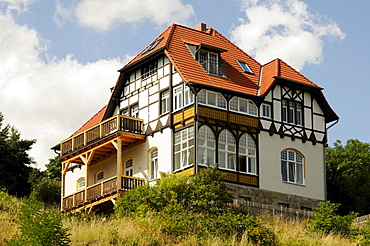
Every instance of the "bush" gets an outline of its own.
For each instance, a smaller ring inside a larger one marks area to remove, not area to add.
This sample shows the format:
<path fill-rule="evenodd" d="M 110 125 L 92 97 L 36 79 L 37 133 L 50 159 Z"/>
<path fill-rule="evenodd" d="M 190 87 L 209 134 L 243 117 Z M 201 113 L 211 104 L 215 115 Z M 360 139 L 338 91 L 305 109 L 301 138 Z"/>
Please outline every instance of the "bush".
<path fill-rule="evenodd" d="M 41 177 L 33 186 L 30 196 L 31 197 L 48 205 L 53 205 L 53 206 L 61 204 L 60 203 L 60 181 L 56 179 L 50 179 L 46 177 Z"/>
<path fill-rule="evenodd" d="M 326 202 L 320 202 L 317 212 L 313 212 L 313 218 L 308 222 L 311 229 L 315 231 L 326 233 L 338 233 L 346 236 L 350 235 L 351 231 L 351 227 L 354 219 L 357 217 L 357 213 L 351 212 L 349 215 L 341 216 L 336 213 L 340 204 L 335 204 L 328 201 Z"/>
<path fill-rule="evenodd" d="M 232 194 L 231 190 L 227 188 L 223 182 L 221 173 L 215 168 L 208 167 L 195 176 L 190 176 L 161 173 L 161 177 L 157 182 L 155 186 L 149 186 L 149 185 L 138 187 L 122 195 L 118 200 L 115 207 L 115 213 L 118 215 L 123 215 L 135 213 L 138 215 L 137 211 L 151 211 L 158 212 L 165 210 L 181 209 L 187 211 L 191 211 L 199 213 L 203 212 L 213 214 L 222 212 L 232 200 Z"/>
<path fill-rule="evenodd" d="M 53 246 L 58 246 L 69 245 L 70 241 L 69 236 L 68 229 L 62 227 L 62 215 L 59 210 L 52 209 L 44 210 L 43 208 L 44 204 L 33 199 L 27 199 L 25 203 L 21 205 L 20 212 L 18 219 L 20 224 L 20 228 L 21 234 L 13 237 L 10 241 L 6 241 L 7 245 L 16 246 L 22 245 L 26 246 L 30 245 L 35 246 L 44 246 L 48 245 Z"/>

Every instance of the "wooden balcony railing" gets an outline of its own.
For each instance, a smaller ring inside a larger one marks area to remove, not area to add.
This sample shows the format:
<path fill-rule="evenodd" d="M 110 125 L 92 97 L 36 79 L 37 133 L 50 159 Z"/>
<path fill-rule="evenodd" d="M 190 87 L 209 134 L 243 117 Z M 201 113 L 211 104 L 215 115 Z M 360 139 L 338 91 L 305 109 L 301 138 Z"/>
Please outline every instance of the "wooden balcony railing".
<path fill-rule="evenodd" d="M 61 142 L 61 155 L 63 155 L 76 150 L 85 146 L 97 140 L 106 136 L 114 133 L 118 131 L 131 132 L 129 133 L 143 134 L 143 120 L 127 116 L 120 115 L 116 115 L 100 123 L 89 129 Z"/>
<path fill-rule="evenodd" d="M 134 177 L 124 176 L 120 176 L 121 180 L 121 186 L 118 190 L 117 183 L 117 176 L 108 179 L 101 182 L 88 187 L 83 190 L 74 193 L 63 198 L 62 205 L 62 210 L 66 210 L 79 207 L 83 205 L 106 197 L 110 195 L 116 194 L 120 191 L 128 191 L 136 187 L 144 185 L 145 181 L 144 179 Z"/>

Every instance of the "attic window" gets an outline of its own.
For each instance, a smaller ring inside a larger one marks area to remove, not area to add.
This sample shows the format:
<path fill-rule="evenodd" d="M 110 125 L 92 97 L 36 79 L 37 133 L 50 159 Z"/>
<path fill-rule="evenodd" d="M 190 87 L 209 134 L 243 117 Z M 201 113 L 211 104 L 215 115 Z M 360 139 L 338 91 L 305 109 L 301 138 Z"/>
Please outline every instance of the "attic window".
<path fill-rule="evenodd" d="M 142 55 L 154 49 L 163 39 L 164 38 L 161 38 L 157 40 L 152 43 L 143 51 Z"/>
<path fill-rule="evenodd" d="M 252 74 L 252 72 L 248 65 L 244 62 L 237 60 L 238 63 L 245 72 L 248 73 Z"/>

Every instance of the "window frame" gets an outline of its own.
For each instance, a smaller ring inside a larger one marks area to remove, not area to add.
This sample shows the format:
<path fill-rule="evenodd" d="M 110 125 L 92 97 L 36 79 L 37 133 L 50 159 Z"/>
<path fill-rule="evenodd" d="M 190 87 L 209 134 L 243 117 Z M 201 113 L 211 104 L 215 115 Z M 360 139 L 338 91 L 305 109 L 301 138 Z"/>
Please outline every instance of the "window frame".
<path fill-rule="evenodd" d="M 252 100 L 247 99 L 234 96 L 229 102 L 229 107 L 230 111 L 240 113 L 254 116 L 258 116 L 258 111 L 257 107 Z M 246 111 L 241 110 L 241 102 L 245 102 L 246 104 Z M 233 109 L 232 106 L 233 101 L 234 101 L 236 100 L 237 109 Z M 255 111 L 255 113 L 251 113 L 251 109 L 252 107 Z"/>
<path fill-rule="evenodd" d="M 76 181 L 77 185 L 77 191 L 80 191 L 86 188 L 86 179 L 85 177 L 81 177 Z M 82 187 L 80 184 L 81 181 L 82 183 L 82 179 L 84 182 Z"/>
<path fill-rule="evenodd" d="M 150 180 L 157 179 L 158 179 L 158 149 L 156 146 L 149 151 L 149 156 Z M 156 152 L 156 156 L 153 156 L 153 152 Z"/>
<path fill-rule="evenodd" d="M 271 109 L 271 105 L 266 103 L 262 103 L 262 117 L 271 119 L 272 118 Z M 265 114 L 267 111 L 268 115 Z"/>
<path fill-rule="evenodd" d="M 139 118 L 139 105 L 137 102 L 135 105 L 134 103 L 131 107 L 130 105 L 130 117 L 137 118 Z M 133 110 L 138 109 L 135 111 Z"/>
<path fill-rule="evenodd" d="M 218 158 L 219 168 L 224 169 L 236 171 L 236 165 L 237 167 L 236 158 L 236 153 L 237 143 L 235 137 L 231 132 L 231 131 L 227 129 L 223 129 L 220 133 L 218 137 Z M 222 135 L 225 131 L 225 142 L 220 139 L 223 137 Z M 224 154 L 224 159 L 225 160 L 221 161 L 221 155 Z M 229 150 L 230 148 L 234 148 L 234 150 Z M 226 146 L 222 149 L 222 145 Z M 229 140 L 233 140 L 230 143 Z M 230 162 L 233 161 L 233 163 Z"/>
<path fill-rule="evenodd" d="M 205 102 L 198 100 L 198 103 L 204 105 L 217 108 L 226 110 L 227 108 L 227 101 L 221 93 L 217 92 L 210 91 L 203 89 L 198 93 L 198 97 L 201 97 L 202 93 L 205 93 Z M 215 95 L 215 100 L 214 98 L 215 103 L 213 104 L 211 104 L 209 103 L 210 99 L 210 95 Z M 226 106 L 222 107 L 224 106 L 220 106 L 221 102 Z"/>
<path fill-rule="evenodd" d="M 178 85 L 173 88 L 173 111 L 176 111 L 182 108 L 183 106 L 182 98 L 183 96 L 183 91 L 182 84 Z"/>
<path fill-rule="evenodd" d="M 168 113 L 170 110 L 170 102 L 169 89 L 166 89 L 160 93 L 160 115 L 162 115 Z"/>
<path fill-rule="evenodd" d="M 238 160 L 239 170 L 240 172 L 255 175 L 257 175 L 257 147 L 255 142 L 251 135 L 247 133 L 243 133 L 239 139 L 238 145 L 239 149 L 238 154 Z M 243 156 L 245 159 L 245 167 L 245 171 L 241 169 L 242 164 L 242 160 Z M 241 145 L 242 139 L 245 135 L 245 145 L 243 146 Z M 241 150 L 245 149 L 244 153 L 242 153 L 243 151 Z"/>
<path fill-rule="evenodd" d="M 190 126 L 192 127 L 189 127 L 174 133 L 174 170 L 180 170 L 192 165 L 195 163 L 194 157 L 195 145 L 194 126 Z"/>
<path fill-rule="evenodd" d="M 95 183 L 98 183 L 104 180 L 104 178 L 105 174 L 103 170 L 99 170 L 95 173 L 94 177 L 95 179 Z M 104 177 L 100 178 L 98 177 L 102 172 L 103 176 Z"/>
<path fill-rule="evenodd" d="M 298 151 L 294 149 L 284 149 L 280 154 L 281 171 L 282 179 L 283 182 L 292 184 L 301 185 L 305 185 L 305 159 L 303 155 Z"/>
<path fill-rule="evenodd" d="M 133 175 L 133 165 L 134 167 L 133 159 L 134 158 L 131 157 L 127 158 L 124 162 L 124 166 L 125 176 L 132 177 Z M 131 162 L 130 166 L 128 166 L 128 162 Z"/>
<path fill-rule="evenodd" d="M 197 157 L 198 164 L 202 164 L 204 165 L 208 164 L 211 165 L 215 164 L 216 160 L 216 138 L 215 134 L 212 129 L 208 126 L 206 125 L 202 125 L 199 129 L 197 138 L 198 142 Z M 203 132 L 204 130 L 204 137 L 202 136 Z M 203 146 L 199 144 L 203 142 Z M 213 144 L 213 147 L 209 146 Z"/>
<path fill-rule="evenodd" d="M 298 125 L 299 126 L 303 126 L 303 108 L 302 103 L 287 99 L 283 99 L 281 104 L 282 106 L 282 112 L 281 116 L 282 122 L 290 124 Z"/>

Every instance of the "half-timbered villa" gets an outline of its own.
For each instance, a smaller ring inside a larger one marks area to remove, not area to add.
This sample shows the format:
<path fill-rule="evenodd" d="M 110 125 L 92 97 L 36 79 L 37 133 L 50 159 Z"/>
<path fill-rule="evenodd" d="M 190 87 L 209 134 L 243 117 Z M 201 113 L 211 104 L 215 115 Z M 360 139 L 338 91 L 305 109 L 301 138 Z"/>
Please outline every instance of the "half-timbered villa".
<path fill-rule="evenodd" d="M 119 76 L 107 104 L 70 137 L 63 141 L 54 148 L 60 151 L 60 159 L 62 167 L 62 211 L 76 211 L 80 209 L 99 210 L 110 210 L 119 194 L 158 178 L 161 171 L 194 175 L 207 165 L 218 164 L 220 172 L 225 173 L 225 182 L 235 189 L 237 197 L 255 202 L 308 209 L 326 198 L 324 153 L 328 128 L 337 122 L 339 118 L 329 105 L 322 92 L 321 88 L 280 59 L 276 59 L 263 66 L 215 30 L 201 23 L 193 28 L 173 24 L 119 71 Z"/>

